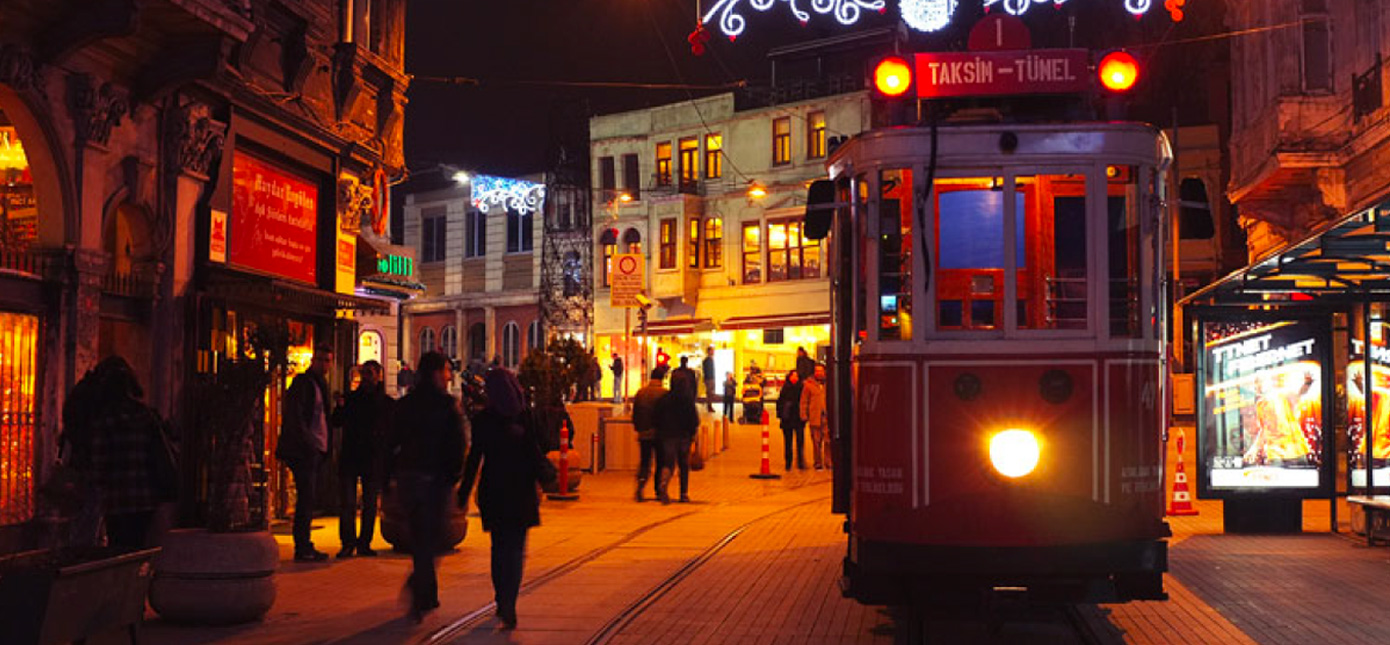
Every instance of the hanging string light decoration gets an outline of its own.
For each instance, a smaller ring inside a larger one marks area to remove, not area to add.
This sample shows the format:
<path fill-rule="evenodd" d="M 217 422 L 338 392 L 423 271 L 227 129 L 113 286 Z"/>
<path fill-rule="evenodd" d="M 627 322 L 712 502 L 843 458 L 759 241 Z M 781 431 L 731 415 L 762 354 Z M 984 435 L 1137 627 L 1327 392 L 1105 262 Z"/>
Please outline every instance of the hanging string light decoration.
<path fill-rule="evenodd" d="M 768 12 L 780 4 L 785 4 L 792 16 L 804 24 L 809 22 L 813 14 L 831 16 L 845 27 L 857 23 L 867 10 L 882 13 L 887 10 L 887 0 L 716 0 L 700 18 L 700 25 L 715 24 L 732 41 L 744 33 L 747 26 L 746 11 Z M 923 32 L 936 32 L 949 25 L 957 7 L 963 0 L 899 0 L 900 17 L 910 28 Z M 1059 8 L 1069 0 L 979 0 L 986 12 L 998 8 L 1013 16 L 1024 16 L 1034 5 L 1049 4 Z M 1147 14 L 1154 4 L 1152 0 L 1112 0 L 1122 4 L 1126 11 L 1138 18 Z M 1175 21 L 1181 21 L 1183 0 L 1165 0 L 1165 5 Z M 698 55 L 703 52 L 703 41 L 696 43 L 694 32 L 691 36 L 692 50 Z"/>
<path fill-rule="evenodd" d="M 1010 15 L 1017 16 L 1022 16 L 1033 4 L 1053 4 L 1057 6 L 1064 4 L 1067 0 L 984 0 L 984 7 L 987 12 L 995 5 L 1002 3 L 1004 11 Z"/>
<path fill-rule="evenodd" d="M 766 12 L 779 3 L 785 3 L 794 17 L 804 24 L 810 21 L 811 14 L 800 5 L 806 2 L 816 14 L 833 16 L 840 24 L 847 26 L 855 24 L 865 10 L 883 13 L 886 9 L 886 0 L 748 0 L 748 7 L 758 12 Z M 746 29 L 746 20 L 741 12 L 743 0 L 717 0 L 701 19 L 701 24 L 709 24 L 718 17 L 718 24 L 722 32 L 733 41 Z"/>
<path fill-rule="evenodd" d="M 546 185 L 523 180 L 475 174 L 471 176 L 471 200 L 474 207 L 485 212 L 493 206 L 501 206 L 522 215 L 539 211 L 544 202 Z"/>

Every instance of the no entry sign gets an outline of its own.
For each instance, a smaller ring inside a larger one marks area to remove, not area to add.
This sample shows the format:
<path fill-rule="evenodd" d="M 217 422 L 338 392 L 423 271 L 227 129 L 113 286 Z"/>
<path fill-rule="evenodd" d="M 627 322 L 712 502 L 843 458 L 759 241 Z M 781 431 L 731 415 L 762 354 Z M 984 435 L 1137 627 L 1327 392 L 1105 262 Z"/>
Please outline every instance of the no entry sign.
<path fill-rule="evenodd" d="M 614 254 L 612 258 L 612 263 L 610 297 L 610 306 L 616 308 L 639 308 L 637 297 L 645 288 L 645 276 L 643 256 L 639 254 Z"/>
<path fill-rule="evenodd" d="M 1083 49 L 1038 49 L 1034 50 L 924 53 L 915 54 L 915 78 L 919 98 L 933 98 L 973 96 L 1073 93 L 1087 91 L 1090 82 L 1088 51 Z"/>

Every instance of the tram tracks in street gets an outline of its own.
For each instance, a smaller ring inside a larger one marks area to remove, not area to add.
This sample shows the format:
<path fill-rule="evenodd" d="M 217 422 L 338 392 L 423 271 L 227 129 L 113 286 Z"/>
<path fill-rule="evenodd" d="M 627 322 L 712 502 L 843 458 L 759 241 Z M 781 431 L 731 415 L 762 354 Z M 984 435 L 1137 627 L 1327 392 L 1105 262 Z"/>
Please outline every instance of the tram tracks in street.
<path fill-rule="evenodd" d="M 589 642 L 600 643 L 614 635 L 649 606 L 700 566 L 709 560 L 748 528 L 765 519 L 812 503 L 823 503 L 831 497 L 827 495 L 781 507 L 759 516 L 729 532 L 699 554 L 692 558 L 608 622 Z M 680 520 L 752 499 L 751 496 L 722 502 L 705 508 L 686 511 L 639 526 L 614 541 L 581 554 L 525 581 L 520 590 L 520 595 L 525 596 L 636 540 L 646 534 Z M 441 645 L 452 641 L 494 616 L 496 612 L 496 602 L 489 602 L 435 630 L 419 641 L 417 645 Z M 785 492 L 794 491 L 823 481 L 805 481 L 786 487 Z M 617 629 L 602 640 L 593 640 L 613 629 L 616 624 Z"/>

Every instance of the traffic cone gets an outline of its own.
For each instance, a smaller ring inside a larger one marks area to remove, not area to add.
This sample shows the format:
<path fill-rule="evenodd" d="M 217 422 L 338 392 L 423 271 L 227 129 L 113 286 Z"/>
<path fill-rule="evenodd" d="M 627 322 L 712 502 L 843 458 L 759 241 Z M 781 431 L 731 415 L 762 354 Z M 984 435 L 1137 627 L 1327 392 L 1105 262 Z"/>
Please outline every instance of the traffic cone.
<path fill-rule="evenodd" d="M 1172 502 L 1166 515 L 1172 516 L 1188 516 L 1200 514 L 1193 506 L 1184 464 L 1185 430 L 1179 428 L 1177 442 L 1177 460 L 1175 468 Z"/>
<path fill-rule="evenodd" d="M 568 450 L 570 430 L 567 422 L 563 422 L 560 434 L 560 442 L 558 472 L 558 484 L 556 492 L 547 494 L 547 499 L 559 501 L 573 501 L 579 498 L 578 494 L 569 493 L 569 473 Z"/>
<path fill-rule="evenodd" d="M 771 472 L 770 461 L 770 443 L 769 416 L 766 410 L 764 410 L 761 419 L 762 434 L 761 451 L 761 463 L 759 472 L 750 475 L 751 478 L 760 479 L 778 479 L 782 476 Z"/>

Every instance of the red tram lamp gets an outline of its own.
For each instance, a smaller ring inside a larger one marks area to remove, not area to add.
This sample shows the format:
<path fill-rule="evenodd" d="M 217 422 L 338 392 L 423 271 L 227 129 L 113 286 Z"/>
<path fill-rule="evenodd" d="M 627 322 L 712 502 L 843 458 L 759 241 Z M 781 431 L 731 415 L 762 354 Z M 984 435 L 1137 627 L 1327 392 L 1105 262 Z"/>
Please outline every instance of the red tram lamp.
<path fill-rule="evenodd" d="M 874 87 L 883 96 L 889 98 L 899 98 L 908 92 L 912 85 L 912 72 L 911 67 L 907 60 L 896 56 L 881 59 L 874 68 Z"/>
<path fill-rule="evenodd" d="M 1138 80 L 1140 69 L 1137 61 L 1130 53 L 1123 51 L 1113 51 L 1104 56 L 1097 67 L 1097 72 L 1102 86 L 1114 93 L 1122 93 L 1130 91 Z"/>
<path fill-rule="evenodd" d="M 989 454 L 992 465 L 1003 476 L 1012 479 L 1023 477 L 1034 471 L 1038 464 L 1041 456 L 1041 446 L 1037 437 L 1033 432 L 1022 429 L 1012 428 L 1000 432 L 992 436 L 989 443 Z"/>

